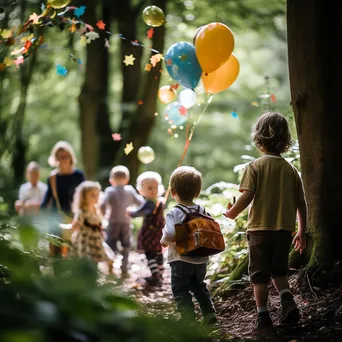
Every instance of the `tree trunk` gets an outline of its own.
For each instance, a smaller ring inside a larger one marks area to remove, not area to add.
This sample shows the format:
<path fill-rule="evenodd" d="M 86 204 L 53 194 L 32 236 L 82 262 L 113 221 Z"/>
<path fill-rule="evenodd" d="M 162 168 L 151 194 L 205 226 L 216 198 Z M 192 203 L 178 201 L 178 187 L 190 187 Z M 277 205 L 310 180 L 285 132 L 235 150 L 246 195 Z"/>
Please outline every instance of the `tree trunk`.
<path fill-rule="evenodd" d="M 141 99 L 144 104 L 139 105 L 131 119 L 126 121 L 124 115 L 128 115 L 123 112 L 123 118 L 122 129 L 128 128 L 127 132 L 124 136 L 130 139 L 125 142 L 133 142 L 134 150 L 127 156 L 121 153 L 120 161 L 130 169 L 132 179 L 135 179 L 137 175 L 140 163 L 136 156 L 136 152 L 139 147 L 146 145 L 155 121 L 156 104 L 161 75 L 160 71 L 162 67 L 161 63 L 158 63 L 156 67 L 152 68 L 150 72 L 146 72 L 146 78 L 143 87 L 143 93 Z M 154 29 L 153 42 L 153 48 L 161 52 L 162 53 L 164 46 L 165 27 L 163 26 Z M 153 4 L 159 7 L 165 12 L 166 6 L 166 0 L 156 0 Z M 137 82 L 137 75 L 135 75 L 130 82 Z M 123 145 L 121 149 L 123 151 Z"/>
<path fill-rule="evenodd" d="M 310 241 L 308 252 L 310 260 L 309 265 L 322 265 L 329 264 L 333 259 L 342 257 L 342 250 L 340 246 L 342 239 L 341 221 L 340 217 L 341 205 L 342 179 L 340 175 L 342 167 L 342 160 L 339 148 L 342 144 L 342 136 L 340 130 L 342 123 L 341 83 L 342 75 L 342 31 L 340 27 L 340 16 L 341 12 L 337 9 L 338 1 L 310 0 L 288 0 L 287 7 L 288 42 L 289 66 L 292 103 L 295 115 L 297 129 L 300 146 L 302 173 L 308 207 L 308 234 Z"/>
<path fill-rule="evenodd" d="M 85 76 L 84 82 L 79 96 L 81 140 L 83 162 L 86 174 L 89 179 L 95 179 L 100 161 L 105 164 L 104 158 L 98 157 L 101 155 L 106 155 L 106 148 L 104 152 L 99 149 L 107 147 L 108 141 L 105 136 L 107 133 L 110 138 L 110 132 L 107 103 L 108 87 L 108 50 L 104 44 L 104 32 L 100 32 L 100 37 L 86 46 L 87 58 Z M 85 3 L 87 10 L 85 14 L 85 22 L 94 25 L 97 21 L 96 12 L 98 8 L 97 1 L 91 0 L 87 0 Z M 103 139 L 100 137 L 99 132 L 104 135 Z M 108 129 L 104 133 L 106 124 Z"/>

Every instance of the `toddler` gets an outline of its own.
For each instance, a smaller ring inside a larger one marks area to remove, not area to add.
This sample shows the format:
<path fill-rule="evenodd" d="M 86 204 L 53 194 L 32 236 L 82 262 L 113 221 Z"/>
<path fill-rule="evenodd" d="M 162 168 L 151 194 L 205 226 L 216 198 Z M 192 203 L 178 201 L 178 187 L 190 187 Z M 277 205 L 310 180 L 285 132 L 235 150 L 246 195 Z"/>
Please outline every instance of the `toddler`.
<path fill-rule="evenodd" d="M 113 168 L 110 173 L 110 177 L 109 181 L 111 186 L 106 189 L 101 202 L 100 208 L 103 215 L 105 215 L 108 221 L 107 234 L 107 242 L 114 252 L 118 252 L 117 244 L 119 240 L 122 247 L 122 252 L 123 258 L 121 267 L 122 275 L 126 275 L 127 273 L 129 251 L 131 244 L 131 228 L 130 224 L 131 218 L 126 213 L 127 208 L 132 205 L 141 205 L 146 201 L 139 195 L 137 193 L 133 187 L 128 184 L 130 177 L 129 170 L 124 166 L 119 165 Z"/>
<path fill-rule="evenodd" d="M 139 231 L 137 249 L 144 251 L 148 262 L 148 266 L 151 272 L 151 277 L 144 278 L 149 285 L 161 285 L 162 281 L 162 275 L 164 271 L 162 249 L 160 242 L 162 235 L 162 230 L 165 224 L 164 213 L 163 215 L 164 207 L 163 200 L 157 197 L 162 194 L 164 190 L 161 177 L 158 173 L 150 171 L 141 174 L 137 179 L 137 188 L 140 194 L 144 197 L 146 201 L 142 206 L 135 210 L 128 210 L 129 217 L 133 217 L 143 216 L 144 218 L 141 230 Z"/>
<path fill-rule="evenodd" d="M 106 254 L 103 243 L 104 239 L 101 221 L 101 216 L 97 208 L 99 196 L 101 189 L 99 182 L 84 181 L 76 188 L 73 205 L 74 218 L 73 223 L 73 229 L 78 232 L 73 236 L 72 240 L 74 248 L 73 254 L 78 257 L 87 257 L 97 263 L 104 261 L 108 263 L 109 272 L 112 271 L 113 262 Z"/>
<path fill-rule="evenodd" d="M 26 172 L 26 176 L 27 182 L 21 185 L 19 191 L 19 199 L 15 203 L 15 208 L 19 215 L 35 215 L 39 213 L 40 205 L 44 197 L 47 190 L 47 185 L 40 181 L 40 165 L 36 162 L 32 161 L 27 165 Z"/>
<path fill-rule="evenodd" d="M 185 213 L 191 211 L 198 211 L 203 214 L 206 214 L 205 208 L 194 203 L 194 199 L 198 197 L 201 191 L 202 179 L 201 174 L 195 168 L 187 166 L 182 166 L 173 171 L 170 180 L 170 185 L 171 195 L 182 209 L 175 207 L 166 215 L 166 222 L 161 240 L 161 245 L 165 247 L 169 246 L 168 255 L 168 261 L 171 267 L 171 285 L 174 298 L 176 302 L 177 308 L 183 317 L 188 317 L 193 320 L 195 319 L 194 305 L 192 299 L 191 291 L 200 305 L 205 324 L 215 324 L 217 320 L 214 306 L 210 294 L 204 281 L 207 265 L 208 257 L 194 257 L 181 255 L 177 252 L 175 240 L 175 224 L 182 223 L 185 217 Z"/>
<path fill-rule="evenodd" d="M 275 287 L 279 293 L 282 307 L 281 323 L 297 323 L 300 317 L 298 309 L 289 288 L 287 277 L 288 267 L 288 259 L 292 237 L 296 224 L 296 213 L 298 213 L 298 232 L 293 241 L 296 250 L 303 251 L 306 245 L 305 235 L 306 221 L 306 203 L 301 179 L 296 168 L 284 159 L 280 154 L 287 150 L 291 143 L 291 137 L 286 119 L 279 113 L 268 112 L 261 116 L 256 124 L 253 137 L 256 146 L 263 155 L 247 165 L 239 187 L 242 194 L 234 205 L 228 209 L 225 215 L 229 218 L 233 219 L 252 202 L 249 213 L 247 229 L 247 237 L 249 248 L 249 274 L 253 284 L 258 316 L 256 327 L 257 332 L 271 329 L 273 325 L 267 305 L 268 299 L 268 283 L 271 277 Z"/>

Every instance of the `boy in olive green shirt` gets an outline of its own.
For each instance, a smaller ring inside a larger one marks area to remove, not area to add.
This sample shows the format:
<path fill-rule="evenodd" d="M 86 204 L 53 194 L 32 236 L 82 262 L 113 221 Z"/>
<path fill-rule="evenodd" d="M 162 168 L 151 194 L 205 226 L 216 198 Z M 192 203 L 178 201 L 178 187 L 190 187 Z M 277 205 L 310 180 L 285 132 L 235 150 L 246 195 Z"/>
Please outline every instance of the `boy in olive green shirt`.
<path fill-rule="evenodd" d="M 247 229 L 247 237 L 249 248 L 249 272 L 254 291 L 258 314 L 258 318 L 255 331 L 263 331 L 273 327 L 267 304 L 268 298 L 268 283 L 271 277 L 275 287 L 280 295 L 282 307 L 281 323 L 297 323 L 300 318 L 299 311 L 290 292 L 287 278 L 289 253 L 292 240 L 292 234 L 295 230 L 296 222 L 296 217 L 298 213 L 298 232 L 293 241 L 296 250 L 302 252 L 306 246 L 305 234 L 307 210 L 302 183 L 297 170 L 280 155 L 288 149 L 291 143 L 291 137 L 286 119 L 278 113 L 266 113 L 259 118 L 254 131 L 253 138 L 257 148 L 262 152 L 263 156 L 248 164 L 243 175 L 240 186 L 241 195 L 235 205 L 229 208 L 224 216 L 233 219 L 252 202 L 249 213 Z"/>

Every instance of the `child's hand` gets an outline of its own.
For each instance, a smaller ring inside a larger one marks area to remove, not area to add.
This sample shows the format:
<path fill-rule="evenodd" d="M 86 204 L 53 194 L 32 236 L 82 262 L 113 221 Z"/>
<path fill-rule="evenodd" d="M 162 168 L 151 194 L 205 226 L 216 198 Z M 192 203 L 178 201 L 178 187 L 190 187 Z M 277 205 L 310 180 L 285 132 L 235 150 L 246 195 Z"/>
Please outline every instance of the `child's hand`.
<path fill-rule="evenodd" d="M 231 208 L 227 208 L 229 209 L 224 213 L 223 214 L 224 216 L 230 219 L 235 219 L 236 216 L 235 216 L 231 210 L 228 210 Z M 232 205 L 231 206 L 232 208 Z"/>
<path fill-rule="evenodd" d="M 127 208 L 125 212 L 125 216 L 127 217 L 131 217 L 131 209 Z"/>
<path fill-rule="evenodd" d="M 297 233 L 294 238 L 292 242 L 294 245 L 294 247 L 295 251 L 299 251 L 301 255 L 302 254 L 306 247 L 306 238 L 305 233 Z"/>

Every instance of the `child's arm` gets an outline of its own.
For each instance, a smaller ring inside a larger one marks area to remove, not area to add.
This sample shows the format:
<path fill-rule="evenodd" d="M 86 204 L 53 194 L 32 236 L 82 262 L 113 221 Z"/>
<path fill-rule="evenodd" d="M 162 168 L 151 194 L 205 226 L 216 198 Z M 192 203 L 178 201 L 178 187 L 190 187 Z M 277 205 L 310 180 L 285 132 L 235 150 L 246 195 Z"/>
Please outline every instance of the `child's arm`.
<path fill-rule="evenodd" d="M 301 189 L 299 197 L 298 210 L 297 208 L 298 224 L 298 231 L 296 235 L 293 240 L 293 242 L 295 250 L 300 252 L 301 255 L 304 250 L 305 250 L 306 246 L 306 240 L 305 231 L 307 223 L 307 207 L 305 198 L 303 190 Z"/>
<path fill-rule="evenodd" d="M 229 209 L 226 210 L 225 216 L 231 219 L 235 219 L 238 215 L 241 212 L 250 204 L 254 197 L 255 193 L 251 191 L 245 190 L 234 205 Z"/>
<path fill-rule="evenodd" d="M 100 210 L 100 212 L 104 217 L 106 213 L 107 204 L 108 202 L 109 192 L 107 191 L 105 191 L 104 194 L 102 194 L 100 201 L 99 208 Z"/>
<path fill-rule="evenodd" d="M 146 201 L 145 203 L 138 208 L 134 210 L 135 209 L 128 209 L 127 212 L 130 217 L 135 218 L 140 216 L 144 216 L 152 214 L 155 209 L 156 205 L 153 201 Z"/>
<path fill-rule="evenodd" d="M 169 244 L 175 240 L 175 235 L 174 218 L 173 213 L 171 210 L 166 216 L 166 221 L 165 226 L 163 229 L 163 234 L 161 239 L 160 242 L 163 247 L 167 247 Z"/>

